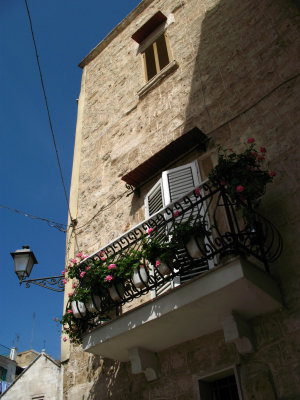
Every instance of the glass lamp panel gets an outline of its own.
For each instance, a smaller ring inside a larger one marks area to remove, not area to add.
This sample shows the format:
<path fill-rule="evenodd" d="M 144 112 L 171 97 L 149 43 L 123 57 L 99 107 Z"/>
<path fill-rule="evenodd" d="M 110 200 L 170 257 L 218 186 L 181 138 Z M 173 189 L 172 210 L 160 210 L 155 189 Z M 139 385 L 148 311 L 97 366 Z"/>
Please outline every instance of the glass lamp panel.
<path fill-rule="evenodd" d="M 27 254 L 22 253 L 20 254 L 14 254 L 15 271 L 18 276 L 20 277 L 29 276 L 27 275 L 26 274 L 26 270 L 30 254 L 26 253 Z"/>

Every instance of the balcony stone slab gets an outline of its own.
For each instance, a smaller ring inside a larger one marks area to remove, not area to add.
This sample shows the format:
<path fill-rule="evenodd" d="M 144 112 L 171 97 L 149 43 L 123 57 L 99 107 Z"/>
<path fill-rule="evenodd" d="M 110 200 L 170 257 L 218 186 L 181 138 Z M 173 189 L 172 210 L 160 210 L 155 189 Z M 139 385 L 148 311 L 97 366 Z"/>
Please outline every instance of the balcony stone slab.
<path fill-rule="evenodd" d="M 130 361 L 129 350 L 139 347 L 151 352 L 158 352 L 192 339 L 223 329 L 224 320 L 235 312 L 246 321 L 252 318 L 275 310 L 282 307 L 281 295 L 277 284 L 272 277 L 256 266 L 241 258 L 236 258 L 225 265 L 216 267 L 154 299 L 95 329 L 85 335 L 83 339 L 83 350 L 95 354 L 108 358 L 121 361 Z"/>

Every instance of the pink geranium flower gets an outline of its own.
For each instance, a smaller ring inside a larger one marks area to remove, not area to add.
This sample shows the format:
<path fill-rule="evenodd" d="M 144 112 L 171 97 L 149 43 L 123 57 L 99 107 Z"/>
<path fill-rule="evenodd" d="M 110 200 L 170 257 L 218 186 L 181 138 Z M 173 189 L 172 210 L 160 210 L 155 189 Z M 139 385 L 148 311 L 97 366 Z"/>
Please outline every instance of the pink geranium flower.
<path fill-rule="evenodd" d="M 200 195 L 200 189 L 198 186 L 195 190 L 195 195 L 198 196 Z"/>
<path fill-rule="evenodd" d="M 255 142 L 255 139 L 253 138 L 248 138 L 247 143 L 250 144 Z"/>
<path fill-rule="evenodd" d="M 77 259 L 70 259 L 70 261 L 72 264 L 76 264 L 77 263 Z"/>
<path fill-rule="evenodd" d="M 63 337 L 63 341 L 66 342 L 67 340 L 67 338 L 65 337 Z"/>
<path fill-rule="evenodd" d="M 74 312 L 70 309 L 69 308 L 67 312 L 70 314 Z"/>
<path fill-rule="evenodd" d="M 65 286 L 67 282 L 66 279 L 63 279 L 62 282 Z"/>
<path fill-rule="evenodd" d="M 174 218 L 177 218 L 179 215 L 180 214 L 178 210 L 176 210 L 173 214 Z"/>
<path fill-rule="evenodd" d="M 68 297 L 71 297 L 73 293 L 68 293 Z"/>
<path fill-rule="evenodd" d="M 65 275 L 65 270 L 64 270 L 60 273 L 63 275 Z"/>
<path fill-rule="evenodd" d="M 100 257 L 101 261 L 105 261 L 107 259 L 104 257 Z"/>
<path fill-rule="evenodd" d="M 262 153 L 266 153 L 267 152 L 266 148 L 262 146 L 261 148 L 260 146 L 260 152 Z"/>
<path fill-rule="evenodd" d="M 86 273 L 87 272 L 83 271 L 80 273 L 80 277 L 83 278 Z"/>
<path fill-rule="evenodd" d="M 116 265 L 114 264 L 109 264 L 108 266 L 108 270 L 111 270 L 116 268 Z"/>
<path fill-rule="evenodd" d="M 254 151 L 255 152 L 251 152 L 251 155 L 255 157 L 259 154 L 258 153 Z"/>
<path fill-rule="evenodd" d="M 244 191 L 244 187 L 242 185 L 238 185 L 236 189 L 237 192 L 240 193 Z"/>
<path fill-rule="evenodd" d="M 91 266 L 87 266 L 89 267 L 86 267 L 86 271 L 90 270 L 91 268 Z"/>
<path fill-rule="evenodd" d="M 81 251 L 80 253 L 78 253 L 76 257 L 79 258 L 80 258 L 84 255 L 83 254 Z"/>
<path fill-rule="evenodd" d="M 160 261 L 158 259 L 155 264 L 156 268 L 157 267 L 160 265 Z"/>
<path fill-rule="evenodd" d="M 112 281 L 113 280 L 113 276 L 109 275 L 108 274 L 105 278 L 105 281 L 108 282 Z"/>
<path fill-rule="evenodd" d="M 276 172 L 272 171 L 271 172 L 270 170 L 269 175 L 272 177 L 276 176 Z"/>
<path fill-rule="evenodd" d="M 264 156 L 260 155 L 257 157 L 258 162 L 259 161 L 263 161 L 264 160 Z"/>
<path fill-rule="evenodd" d="M 148 234 L 152 234 L 150 233 L 154 231 L 154 228 L 149 228 L 147 231 Z"/>
<path fill-rule="evenodd" d="M 72 285 L 72 289 L 75 289 L 76 288 L 76 284 L 74 282 Z"/>

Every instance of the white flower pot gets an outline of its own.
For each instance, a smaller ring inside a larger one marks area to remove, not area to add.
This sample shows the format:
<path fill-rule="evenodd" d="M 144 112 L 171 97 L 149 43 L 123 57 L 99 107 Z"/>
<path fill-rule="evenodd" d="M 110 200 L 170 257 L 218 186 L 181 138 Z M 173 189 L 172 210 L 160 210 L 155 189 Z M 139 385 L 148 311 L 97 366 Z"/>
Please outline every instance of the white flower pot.
<path fill-rule="evenodd" d="M 166 263 L 162 262 L 163 261 L 157 260 L 161 263 L 155 268 L 157 268 L 159 272 L 163 275 L 169 275 L 171 272 L 171 270 Z"/>
<path fill-rule="evenodd" d="M 86 308 L 87 308 L 89 312 L 94 313 L 101 311 L 101 300 L 99 296 L 97 295 L 92 295 L 92 297 L 86 304 Z"/>
<path fill-rule="evenodd" d="M 114 284 L 108 289 L 109 291 L 110 296 L 114 301 L 118 301 L 122 299 L 124 294 L 124 286 L 121 284 L 114 285 L 116 284 Z"/>
<path fill-rule="evenodd" d="M 75 318 L 81 318 L 85 316 L 86 314 L 86 308 L 84 303 L 80 301 L 72 301 L 71 304 L 72 311 Z"/>
<path fill-rule="evenodd" d="M 144 267 L 140 267 L 139 270 L 135 269 L 133 274 L 132 276 L 132 280 L 134 284 L 137 288 L 141 288 L 145 286 L 145 282 L 146 284 L 148 281 L 148 276 Z M 139 277 L 139 273 L 140 271 L 140 275 Z M 141 275 L 141 279 L 140 277 Z"/>
<path fill-rule="evenodd" d="M 194 235 L 192 236 L 191 236 L 186 244 L 186 248 L 189 254 L 192 258 L 197 259 L 203 257 L 206 253 L 205 249 L 204 240 L 205 236 L 204 235 L 200 235 L 198 236 Z M 199 247 L 197 243 L 197 241 L 199 243 Z"/>

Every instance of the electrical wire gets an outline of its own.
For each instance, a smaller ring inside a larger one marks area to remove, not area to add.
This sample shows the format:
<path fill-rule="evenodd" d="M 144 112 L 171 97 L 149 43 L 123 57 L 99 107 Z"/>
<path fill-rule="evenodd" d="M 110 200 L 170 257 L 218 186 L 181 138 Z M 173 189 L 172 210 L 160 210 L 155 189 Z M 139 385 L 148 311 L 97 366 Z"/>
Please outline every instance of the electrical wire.
<path fill-rule="evenodd" d="M 127 192 L 128 191 L 125 191 L 116 199 L 114 201 L 103 207 L 101 207 L 99 211 L 85 223 L 84 224 L 80 226 L 75 228 L 77 230 L 81 229 L 84 227 L 85 227 L 91 223 L 101 212 L 105 211 L 113 206 L 121 200 Z"/>
<path fill-rule="evenodd" d="M 30 218 L 35 220 L 39 220 L 45 222 L 51 227 L 55 228 L 64 233 L 68 232 L 67 231 L 67 225 L 42 217 L 35 216 L 23 211 L 8 207 L 4 205 L 0 204 L 0 207 L 14 212 Z"/>
<path fill-rule="evenodd" d="M 71 224 L 74 224 L 74 221 L 71 215 L 68 197 L 64 180 L 60 161 L 56 142 L 53 127 L 49 109 L 48 102 L 45 89 L 44 82 L 42 74 L 41 67 L 39 62 L 39 58 L 38 54 L 37 47 L 33 30 L 32 22 L 28 5 L 27 0 L 25 0 L 25 3 L 29 21 L 31 33 L 33 41 L 35 51 L 35 55 L 38 67 L 41 82 L 44 98 L 48 116 L 52 139 L 55 150 L 58 165 L 62 184 L 66 201 Z M 76 244 L 78 248 L 78 245 L 76 235 L 75 237 Z"/>

